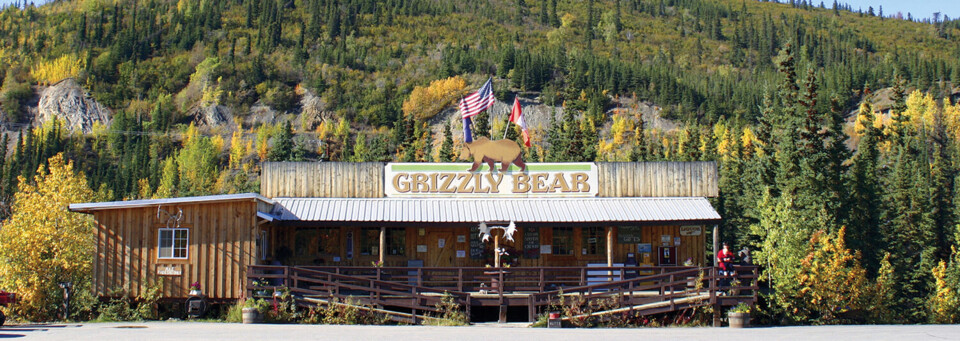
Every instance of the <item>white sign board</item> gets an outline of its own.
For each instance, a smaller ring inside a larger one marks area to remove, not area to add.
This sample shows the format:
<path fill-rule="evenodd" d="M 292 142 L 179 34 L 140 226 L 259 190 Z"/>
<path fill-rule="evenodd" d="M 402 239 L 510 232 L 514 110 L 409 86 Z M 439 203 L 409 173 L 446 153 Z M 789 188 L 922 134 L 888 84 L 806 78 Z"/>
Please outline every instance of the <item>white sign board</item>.
<path fill-rule="evenodd" d="M 387 197 L 595 197 L 598 192 L 598 182 L 597 167 L 595 163 L 542 163 L 526 164 L 526 169 L 521 171 L 516 165 L 512 165 L 505 173 L 495 170 L 491 172 L 486 164 L 471 172 L 467 171 L 473 166 L 469 163 L 389 163 L 385 166 L 384 177 L 384 190 Z"/>
<path fill-rule="evenodd" d="M 180 265 L 164 264 L 158 264 L 157 267 L 157 275 L 164 276 L 182 276 L 182 268 Z"/>
<path fill-rule="evenodd" d="M 680 229 L 680 235 L 683 236 L 697 236 L 701 235 L 702 231 L 702 227 L 700 226 L 681 226 Z"/>

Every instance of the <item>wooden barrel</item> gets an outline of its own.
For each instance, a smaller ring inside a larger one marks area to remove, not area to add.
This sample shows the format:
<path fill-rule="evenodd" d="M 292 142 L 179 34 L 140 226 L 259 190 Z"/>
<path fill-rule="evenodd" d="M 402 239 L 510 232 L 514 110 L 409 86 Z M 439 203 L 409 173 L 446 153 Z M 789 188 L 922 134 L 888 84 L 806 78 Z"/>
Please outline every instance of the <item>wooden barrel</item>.
<path fill-rule="evenodd" d="M 730 328 L 745 328 L 750 326 L 750 313 L 736 313 L 730 312 L 732 313 L 728 313 L 729 325 Z"/>
<path fill-rule="evenodd" d="M 257 308 L 242 308 L 242 323 L 244 324 L 263 323 L 263 317 Z"/>

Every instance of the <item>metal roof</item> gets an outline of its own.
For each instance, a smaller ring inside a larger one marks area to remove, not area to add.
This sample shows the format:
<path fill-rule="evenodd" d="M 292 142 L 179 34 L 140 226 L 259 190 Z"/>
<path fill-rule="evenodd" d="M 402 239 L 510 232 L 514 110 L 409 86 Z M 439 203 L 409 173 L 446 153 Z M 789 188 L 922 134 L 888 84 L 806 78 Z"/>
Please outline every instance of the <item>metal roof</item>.
<path fill-rule="evenodd" d="M 519 222 L 571 223 L 582 222 L 655 222 L 684 221 L 716 221 L 722 218 L 704 197 L 632 197 L 628 198 L 411 198 L 275 198 L 276 204 L 272 215 L 279 221 L 343 222 L 407 222 L 464 223 L 514 221 Z"/>
<path fill-rule="evenodd" d="M 258 200 L 270 204 L 275 204 L 274 200 L 262 196 L 256 193 L 243 193 L 239 194 L 215 195 L 159 199 L 136 200 L 103 202 L 87 203 L 69 204 L 69 211 L 84 212 L 96 210 L 128 208 L 148 207 L 162 205 L 189 204 L 242 200 Z"/>

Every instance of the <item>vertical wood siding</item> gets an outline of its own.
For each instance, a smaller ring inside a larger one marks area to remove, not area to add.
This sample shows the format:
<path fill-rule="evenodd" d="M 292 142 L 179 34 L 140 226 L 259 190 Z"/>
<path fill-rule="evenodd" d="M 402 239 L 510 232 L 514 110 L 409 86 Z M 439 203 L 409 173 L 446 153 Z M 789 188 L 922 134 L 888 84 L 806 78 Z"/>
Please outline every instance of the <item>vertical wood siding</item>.
<path fill-rule="evenodd" d="M 383 169 L 385 164 L 381 162 L 350 163 L 346 162 L 267 162 L 262 165 L 261 182 L 261 195 L 268 197 L 341 197 L 370 198 L 383 197 Z"/>
<path fill-rule="evenodd" d="M 332 197 L 355 198 L 376 198 L 384 196 L 384 163 L 378 162 L 352 163 L 344 162 L 267 162 L 263 164 L 261 176 L 261 195 L 271 198 L 284 197 Z M 712 162 L 598 162 L 599 197 L 715 197 L 719 195 L 717 163 Z"/>
<path fill-rule="evenodd" d="M 599 197 L 717 197 L 719 193 L 718 186 L 719 179 L 716 162 L 597 162 L 599 180 Z"/>
<path fill-rule="evenodd" d="M 184 260 L 157 259 L 158 228 L 166 227 L 166 217 L 157 218 L 157 208 L 133 208 L 101 210 L 93 212 L 97 222 L 96 237 L 96 258 L 94 264 L 94 288 L 98 295 L 108 295 L 125 291 L 130 296 L 138 296 L 153 285 L 161 287 L 163 296 L 168 298 L 187 297 L 190 283 L 200 282 L 203 293 L 212 299 L 233 299 L 242 297 L 246 266 L 255 262 L 255 239 L 258 233 L 256 222 L 257 203 L 253 201 L 230 201 L 203 204 L 164 205 L 163 210 L 173 213 L 182 208 L 184 216 L 179 226 L 189 229 L 188 258 Z M 167 264 L 181 266 L 181 276 L 157 276 L 157 266 Z"/>

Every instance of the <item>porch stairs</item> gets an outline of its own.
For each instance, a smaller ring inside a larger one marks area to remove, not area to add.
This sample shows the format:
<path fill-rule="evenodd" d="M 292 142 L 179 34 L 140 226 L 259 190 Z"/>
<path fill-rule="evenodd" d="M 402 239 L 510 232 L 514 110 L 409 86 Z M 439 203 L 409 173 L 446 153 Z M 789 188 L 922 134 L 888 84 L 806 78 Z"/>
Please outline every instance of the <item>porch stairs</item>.
<path fill-rule="evenodd" d="M 723 306 L 730 306 L 742 302 L 753 304 L 757 301 L 756 267 L 742 267 L 736 276 L 735 286 L 729 283 L 735 278 L 720 276 L 716 268 L 708 267 L 701 268 L 661 269 L 660 273 L 619 280 L 613 278 L 600 284 L 558 286 L 561 289 L 527 291 L 511 290 L 509 279 L 500 276 L 504 290 L 482 290 L 461 291 L 417 285 L 423 281 L 412 281 L 408 278 L 383 278 L 378 270 L 375 275 L 350 273 L 342 274 L 340 269 L 301 267 L 275 267 L 273 273 L 260 272 L 255 275 L 248 272 L 249 277 L 283 279 L 281 286 L 247 286 L 251 294 L 258 290 L 287 287 L 301 306 L 335 305 L 383 314 L 393 321 L 416 324 L 432 319 L 440 313 L 437 306 L 446 295 L 469 313 L 472 306 L 526 307 L 529 322 L 535 321 L 539 314 L 552 309 L 562 302 L 576 302 L 583 306 L 602 306 L 608 309 L 563 318 L 566 320 L 592 318 L 603 320 L 626 314 L 640 316 L 674 312 L 697 307 L 715 306 L 714 324 L 719 323 L 719 312 Z"/>

